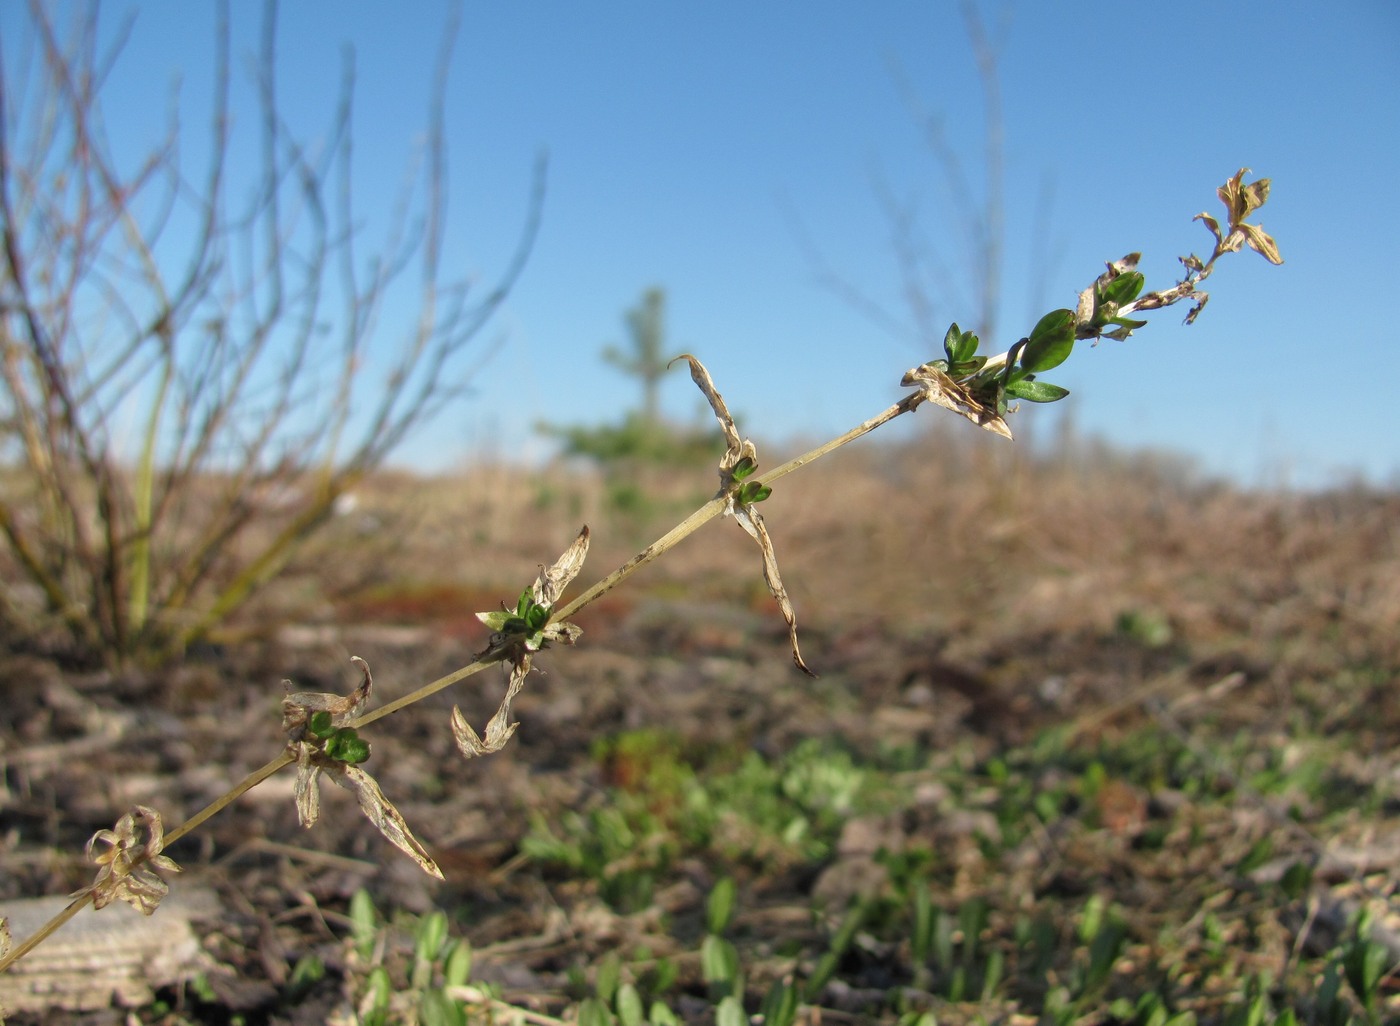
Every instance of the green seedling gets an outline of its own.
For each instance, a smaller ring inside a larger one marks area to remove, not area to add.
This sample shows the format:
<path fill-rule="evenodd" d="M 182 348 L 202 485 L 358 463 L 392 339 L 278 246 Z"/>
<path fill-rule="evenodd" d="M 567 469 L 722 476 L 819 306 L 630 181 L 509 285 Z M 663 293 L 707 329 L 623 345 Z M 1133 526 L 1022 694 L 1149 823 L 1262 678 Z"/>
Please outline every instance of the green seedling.
<path fill-rule="evenodd" d="M 401 917 L 390 923 L 380 916 L 367 892 L 362 889 L 352 895 L 348 908 L 350 954 L 347 971 L 364 979 L 355 985 L 357 1010 L 362 1026 L 395 1026 L 402 1022 L 417 1022 L 427 1026 L 465 1026 L 470 1008 L 490 1012 L 503 1008 L 488 987 L 468 987 L 472 963 L 472 948 L 465 940 L 452 937 L 447 914 L 439 909 L 414 919 Z M 470 1005 L 463 993 L 472 994 Z"/>

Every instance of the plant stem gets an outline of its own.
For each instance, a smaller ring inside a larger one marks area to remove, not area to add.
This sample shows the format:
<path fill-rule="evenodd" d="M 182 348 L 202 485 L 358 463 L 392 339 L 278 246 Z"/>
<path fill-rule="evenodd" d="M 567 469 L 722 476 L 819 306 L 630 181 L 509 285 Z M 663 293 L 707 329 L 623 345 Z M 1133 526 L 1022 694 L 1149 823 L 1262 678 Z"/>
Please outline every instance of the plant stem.
<path fill-rule="evenodd" d="M 232 789 L 212 802 L 189 819 L 164 835 L 164 843 L 167 847 L 192 831 L 221 811 L 251 789 L 294 761 L 294 757 L 285 751 L 246 777 Z"/>
<path fill-rule="evenodd" d="M 914 409 L 917 394 L 912 394 L 903 400 L 841 435 L 805 453 L 791 459 L 770 471 L 756 475 L 755 479 L 764 483 L 770 483 L 870 432 L 899 416 Z"/>

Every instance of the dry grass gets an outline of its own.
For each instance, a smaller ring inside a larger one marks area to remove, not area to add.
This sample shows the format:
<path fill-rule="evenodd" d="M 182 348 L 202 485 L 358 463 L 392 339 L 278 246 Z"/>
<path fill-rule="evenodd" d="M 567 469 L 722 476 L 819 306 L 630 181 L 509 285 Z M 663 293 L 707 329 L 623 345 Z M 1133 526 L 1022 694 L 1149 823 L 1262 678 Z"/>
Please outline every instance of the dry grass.
<path fill-rule="evenodd" d="M 704 894 L 722 872 L 741 880 L 737 937 L 755 994 L 786 973 L 810 974 L 845 900 L 876 881 L 867 946 L 842 957 L 839 989 L 818 998 L 834 1021 L 895 1020 L 893 988 L 909 987 L 908 890 L 922 879 L 949 915 L 971 900 L 991 902 L 986 948 L 1006 953 L 1008 978 L 995 1001 L 950 1001 L 941 976 L 920 980 L 941 1022 L 1039 1014 L 1049 991 L 1013 938 L 1019 917 L 1045 915 L 1058 924 L 1049 963 L 1063 982 L 1084 954 L 1072 932 L 1089 894 L 1127 915 L 1131 938 L 1106 990 L 1082 1010 L 1103 1020 L 1111 999 L 1155 991 L 1208 1022 L 1226 1021 L 1259 970 L 1274 974 L 1274 1001 L 1304 1010 L 1356 901 L 1385 899 L 1394 865 L 1381 841 L 1395 830 L 1394 683 L 1400 660 L 1400 497 L 1387 493 L 1265 494 L 1197 480 L 1176 464 L 1072 444 L 1043 461 L 1001 441 L 937 429 L 901 449 L 862 444 L 785 479 L 764 508 L 818 682 L 795 673 L 751 543 L 720 520 L 576 618 L 586 632 L 579 648 L 549 653 L 516 705 L 521 732 L 501 756 L 464 765 L 452 750 L 445 700 L 432 700 L 373 726 L 374 770 L 449 877 L 430 886 L 332 794 L 322 824 L 300 831 L 287 790 L 270 784 L 213 823 L 202 844 L 174 852 L 190 872 L 253 900 L 226 899 L 217 954 L 242 977 L 282 984 L 298 959 L 315 953 L 348 988 L 358 986 L 338 934 L 289 911 L 314 908 L 332 924 L 353 889 L 369 885 L 382 904 L 417 911 L 442 906 L 478 951 L 476 974 L 517 1002 L 565 1013 L 610 952 L 638 977 L 663 954 L 680 968 L 671 996 L 699 1022 L 711 1014 L 695 954 Z M 69 677 L 31 661 L 8 664 L 4 751 L 85 742 L 83 759 L 19 760 L 6 773 L 7 897 L 82 886 L 81 840 L 133 800 L 158 805 L 174 822 L 275 751 L 277 679 L 342 691 L 350 652 L 370 659 L 380 696 L 393 697 L 466 661 L 485 639 L 473 613 L 508 602 L 586 521 L 595 539 L 581 584 L 604 573 L 711 493 L 714 479 L 645 476 L 648 508 L 618 507 L 615 483 L 584 467 L 532 472 L 493 466 L 435 478 L 380 474 L 293 577 L 266 596 L 282 627 L 272 634 L 239 630 L 160 677 Z M 831 820 L 812 812 L 813 846 L 791 845 L 757 815 L 749 757 L 792 774 L 811 743 L 880 791 Z M 599 838 L 613 814 L 638 831 L 637 849 L 569 871 L 539 852 L 544 828 L 566 845 Z M 1246 865 L 1267 838 L 1271 862 L 1311 859 L 1319 867 L 1311 904 L 1283 900 Z M 490 674 L 451 694 L 477 723 L 493 710 L 500 686 Z M 243 1007 L 311 1023 L 330 1006 L 291 1002 L 283 989 Z M 719 811 L 703 841 L 690 832 L 698 792 Z"/>

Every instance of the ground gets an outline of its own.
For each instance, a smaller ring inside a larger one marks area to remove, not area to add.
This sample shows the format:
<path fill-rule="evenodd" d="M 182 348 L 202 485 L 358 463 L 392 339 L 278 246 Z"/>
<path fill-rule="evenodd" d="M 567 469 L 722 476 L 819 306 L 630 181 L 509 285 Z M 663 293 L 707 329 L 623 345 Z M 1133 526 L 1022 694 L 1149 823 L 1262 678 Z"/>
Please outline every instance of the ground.
<path fill-rule="evenodd" d="M 371 829 L 350 794 L 325 784 L 320 822 L 298 826 L 289 773 L 272 778 L 168 852 L 185 868 L 172 887 L 212 887 L 220 903 L 200 932 L 214 968 L 134 1012 L 139 1022 L 344 1023 L 382 980 L 390 1019 L 458 1014 L 633 1022 L 637 1013 L 700 1022 L 766 1011 L 770 1022 L 1266 1022 L 1392 1019 L 1400 945 L 1388 922 L 1400 837 L 1396 743 L 1400 720 L 1400 495 L 1356 489 L 1314 494 L 1248 492 L 1197 479 L 1174 461 L 1080 444 L 1056 459 L 939 430 L 898 449 L 868 445 L 784 480 L 763 506 L 815 680 L 796 671 L 753 544 L 733 523 L 719 521 L 579 615 L 580 644 L 544 653 L 514 709 L 521 727 L 502 753 L 466 762 L 447 725 L 453 703 L 481 730 L 504 686 L 494 668 L 368 728 L 370 771 L 445 872 L 436 883 Z M 350 655 L 369 661 L 378 706 L 467 663 L 487 639 L 473 613 L 509 603 L 587 522 L 595 542 L 574 593 L 623 561 L 713 491 L 713 471 L 604 478 L 581 467 L 524 472 L 497 466 L 429 479 L 401 475 L 369 483 L 331 545 L 266 600 L 277 629 L 240 625 L 162 670 L 86 671 L 34 652 L 11 652 L 0 666 L 3 858 L 0 899 L 69 893 L 91 880 L 83 843 L 137 802 L 179 823 L 278 752 L 283 678 L 306 690 L 349 692 L 358 679 Z M 448 947 L 422 946 L 435 909 L 446 913 Z M 72 1021 L 118 1022 L 128 1013 L 99 1011 Z"/>

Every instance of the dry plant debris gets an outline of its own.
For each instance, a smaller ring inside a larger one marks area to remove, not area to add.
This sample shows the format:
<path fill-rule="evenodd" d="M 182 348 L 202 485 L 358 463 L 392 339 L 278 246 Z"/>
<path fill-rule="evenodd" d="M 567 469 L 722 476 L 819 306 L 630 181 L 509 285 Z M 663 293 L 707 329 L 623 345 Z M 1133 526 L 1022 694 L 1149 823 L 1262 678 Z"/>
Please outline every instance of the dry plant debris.
<path fill-rule="evenodd" d="M 85 850 L 86 858 L 100 866 L 96 879 L 89 889 L 94 907 L 100 909 L 119 898 L 149 917 L 169 891 L 169 886 L 153 871 L 180 872 L 180 867 L 170 858 L 161 854 L 164 844 L 164 832 L 160 814 L 149 806 L 137 805 L 118 820 L 114 829 L 98 831 L 88 842 Z M 109 845 L 106 851 L 93 854 L 98 844 Z M 143 841 L 138 835 L 138 826 L 145 829 L 146 836 Z"/>

